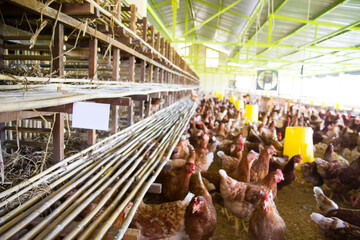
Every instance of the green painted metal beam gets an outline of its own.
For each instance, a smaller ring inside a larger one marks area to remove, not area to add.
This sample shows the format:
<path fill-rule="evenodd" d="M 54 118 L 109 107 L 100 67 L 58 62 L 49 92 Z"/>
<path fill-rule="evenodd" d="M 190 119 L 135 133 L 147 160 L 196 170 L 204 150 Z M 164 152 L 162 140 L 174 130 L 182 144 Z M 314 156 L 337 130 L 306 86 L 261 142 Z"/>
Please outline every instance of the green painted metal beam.
<path fill-rule="evenodd" d="M 187 40 L 186 42 L 190 43 L 197 44 L 217 44 L 227 46 L 241 46 L 252 47 L 273 48 L 284 48 L 293 49 L 297 50 L 298 48 L 292 45 L 288 45 L 280 44 L 259 42 L 251 41 L 245 42 L 247 43 L 241 42 L 219 42 L 211 41 L 191 40 Z M 312 46 L 307 46 L 304 48 L 309 49 L 318 49 L 339 50 L 348 50 L 359 51 L 360 47 L 332 47 Z M 173 42 L 180 43 L 185 43 L 185 42 L 184 40 L 176 40 Z"/>
<path fill-rule="evenodd" d="M 183 57 L 185 58 L 190 58 L 199 60 L 208 59 L 213 59 L 226 60 L 231 62 L 242 63 L 260 62 L 263 63 L 277 63 L 296 64 L 305 64 L 325 66 L 334 66 L 332 65 L 339 66 L 358 66 L 358 63 L 354 63 L 338 62 L 326 63 L 328 62 L 305 62 L 307 61 L 314 60 L 313 58 L 309 59 L 304 62 L 305 61 L 296 61 L 286 60 L 266 59 L 268 60 L 262 59 L 250 59 L 250 60 L 234 58 L 218 58 L 202 56 L 190 57 Z"/>
<path fill-rule="evenodd" d="M 189 1 L 186 0 L 185 3 L 186 1 L 185 16 L 185 32 L 189 31 L 188 30 L 188 13 L 189 15 L 188 11 L 189 5 Z M 185 37 L 185 42 L 187 39 L 187 37 Z"/>
<path fill-rule="evenodd" d="M 158 8 L 165 5 L 171 4 L 172 1 L 166 1 L 161 3 L 155 4 L 151 7 L 155 8 Z"/>
<path fill-rule="evenodd" d="M 250 23 L 250 22 L 245 26 L 243 31 L 238 35 L 238 39 L 240 39 L 241 38 L 243 34 L 245 34 L 248 30 L 255 18 L 257 13 L 256 14 L 251 16 L 253 17 L 251 24 Z M 260 32 L 264 26 L 268 23 L 269 19 L 268 17 L 267 20 L 262 23 L 257 31 L 254 32 L 249 38 L 250 42 L 253 39 L 257 32 Z M 283 0 L 279 6 L 274 10 L 273 14 L 275 14 L 284 6 L 287 1 L 288 0 Z M 236 55 L 237 55 L 240 50 L 241 49 L 237 49 L 235 56 Z M 246 30 L 245 28 L 246 26 Z"/>
<path fill-rule="evenodd" d="M 320 38 L 314 40 L 308 43 L 302 45 L 298 47 L 298 49 L 290 53 L 288 53 L 280 57 L 280 58 L 288 56 L 296 53 L 300 51 L 309 46 L 319 47 L 320 46 L 315 46 L 315 44 L 322 42 L 337 36 L 349 31 L 348 29 L 352 28 L 352 27 L 357 25 L 360 24 L 360 21 L 357 21 L 353 23 L 343 27 L 342 28 L 335 31 Z M 326 55 L 327 54 L 322 54 L 322 56 Z"/>
<path fill-rule="evenodd" d="M 203 0 L 196 0 L 196 1 L 207 5 L 218 9 L 223 10 L 224 8 L 220 6 L 213 4 Z M 230 10 L 226 11 L 228 12 L 235 15 L 248 19 L 249 17 L 243 14 L 242 14 L 235 11 Z"/>
<path fill-rule="evenodd" d="M 168 40 L 172 41 L 174 40 L 169 32 L 163 23 L 157 15 L 154 10 L 150 5 L 151 4 L 147 3 L 147 9 L 150 14 L 158 24 L 163 32 L 166 34 Z"/>
<path fill-rule="evenodd" d="M 272 15 L 270 12 L 269 17 L 268 29 L 267 42 L 270 43 L 271 43 L 272 30 L 274 29 L 272 29 L 273 25 L 273 20 Z"/>
<path fill-rule="evenodd" d="M 163 15 L 161 11 L 157 8 L 156 8 L 161 18 L 162 18 L 166 25 L 168 25 L 168 23 L 166 19 Z M 155 4 L 154 0 L 151 0 L 153 6 L 154 4 L 155 6 Z"/>
<path fill-rule="evenodd" d="M 227 33 L 231 35 L 237 36 L 237 34 L 236 34 L 232 32 L 231 33 L 231 29 L 228 30 L 220 27 L 217 27 L 211 24 L 207 23 L 203 26 L 207 26 L 212 28 L 217 29 L 223 32 Z M 186 24 L 184 20 L 183 22 L 177 22 L 176 25 L 179 25 Z M 164 26 L 167 28 L 173 27 L 173 25 L 166 25 L 168 26 Z"/>
<path fill-rule="evenodd" d="M 197 26 L 193 28 L 186 32 L 180 37 L 178 38 L 180 39 L 186 36 L 190 33 L 194 31 L 208 22 L 225 12 L 243 0 L 238 0 L 236 1 L 220 11 L 204 21 Z"/>
<path fill-rule="evenodd" d="M 238 39 L 241 39 L 242 37 L 248 30 L 254 21 L 256 19 L 257 15 L 267 1 L 268 0 L 259 0 L 259 1 L 254 9 L 251 14 L 247 22 L 244 27 L 238 35 Z"/>
<path fill-rule="evenodd" d="M 308 20 L 308 21 L 305 19 L 290 17 L 286 16 L 274 15 L 275 20 L 276 19 L 288 21 L 309 24 L 324 26 L 340 28 L 342 28 L 345 26 L 343 25 L 336 24 L 325 22 L 311 20 Z M 360 27 L 352 27 L 349 29 L 354 30 L 360 30 Z"/>
<path fill-rule="evenodd" d="M 360 24 L 360 20 L 353 23 L 343 27 L 335 31 L 320 38 L 314 40 L 301 46 L 302 47 L 310 46 L 311 45 L 322 42 L 335 37 L 342 34 L 347 32 L 349 31 L 348 29 L 352 28 L 352 27 L 357 25 Z"/>
<path fill-rule="evenodd" d="M 314 25 L 312 24 L 304 24 L 304 25 L 299 27 L 291 32 L 285 36 L 273 42 L 275 44 L 279 43 L 284 40 Z M 342 0 L 332 5 L 328 8 L 322 12 L 312 19 L 310 19 L 314 21 L 329 12 L 336 8 L 348 0 Z M 270 50 L 271 48 L 264 50 L 257 54 L 260 55 Z"/>
<path fill-rule="evenodd" d="M 172 0 L 173 16 L 172 34 L 172 38 L 175 39 L 176 28 L 177 14 L 177 2 L 176 0 Z"/>

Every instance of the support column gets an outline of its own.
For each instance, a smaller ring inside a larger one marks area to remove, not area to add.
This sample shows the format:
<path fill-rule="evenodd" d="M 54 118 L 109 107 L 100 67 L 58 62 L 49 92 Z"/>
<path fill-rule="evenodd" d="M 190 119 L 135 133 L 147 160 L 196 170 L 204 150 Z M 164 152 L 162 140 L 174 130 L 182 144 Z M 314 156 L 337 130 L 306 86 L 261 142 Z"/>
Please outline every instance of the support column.
<path fill-rule="evenodd" d="M 89 64 L 88 69 L 89 73 L 89 79 L 97 79 L 97 54 L 98 42 L 97 38 L 92 38 L 94 39 L 89 39 Z"/>
<path fill-rule="evenodd" d="M 153 82 L 158 83 L 159 81 L 158 77 L 159 75 L 159 68 L 158 67 L 154 67 L 153 78 Z"/>
<path fill-rule="evenodd" d="M 164 70 L 162 69 L 160 69 L 159 74 L 159 83 L 164 83 Z"/>
<path fill-rule="evenodd" d="M 54 42 L 54 46 L 52 50 L 53 59 L 53 71 L 56 71 L 56 75 L 60 77 L 64 76 L 64 48 L 63 50 L 64 42 L 64 26 L 62 23 L 58 22 L 56 27 L 55 29 Z"/>
<path fill-rule="evenodd" d="M 91 146 L 95 144 L 96 142 L 96 130 L 94 129 L 89 129 L 88 132 L 88 142 L 87 142 L 89 146 Z"/>
<path fill-rule="evenodd" d="M 134 120 L 133 107 L 133 102 L 134 101 L 130 100 L 130 103 L 128 107 L 128 124 L 129 126 L 133 125 L 134 121 L 133 118 Z"/>
<path fill-rule="evenodd" d="M 144 105 L 145 101 L 141 100 L 139 102 L 139 111 L 140 119 L 143 119 L 144 117 L 144 109 L 145 103 Z"/>
<path fill-rule="evenodd" d="M 64 113 L 56 113 L 55 123 L 53 133 L 53 153 L 54 157 L 53 158 L 53 162 L 56 163 L 62 161 L 64 158 Z"/>
<path fill-rule="evenodd" d="M 146 65 L 146 61 L 142 60 L 141 61 L 140 77 L 140 82 L 145 82 L 145 75 Z"/>
<path fill-rule="evenodd" d="M 117 132 L 118 126 L 118 106 L 116 105 L 111 105 L 111 134 L 115 134 Z"/>
<path fill-rule="evenodd" d="M 134 57 L 133 55 L 129 57 L 129 80 L 130 82 L 134 82 L 135 80 L 135 55 Z M 130 29 L 134 32 L 136 32 L 136 19 L 137 21 L 136 14 L 136 6 L 135 4 L 131 4 L 130 7 L 131 14 L 130 25 Z"/>
<path fill-rule="evenodd" d="M 0 133 L 1 149 L 2 151 L 6 151 L 6 143 L 5 128 L 5 124 L 4 122 L 0 122 Z M 1 155 L 4 152 L 0 152 Z"/>
<path fill-rule="evenodd" d="M 145 117 L 149 117 L 150 116 L 151 104 L 151 99 L 145 103 Z"/>
<path fill-rule="evenodd" d="M 148 82 L 150 83 L 154 82 L 153 79 L 153 66 L 151 63 L 148 68 Z"/>

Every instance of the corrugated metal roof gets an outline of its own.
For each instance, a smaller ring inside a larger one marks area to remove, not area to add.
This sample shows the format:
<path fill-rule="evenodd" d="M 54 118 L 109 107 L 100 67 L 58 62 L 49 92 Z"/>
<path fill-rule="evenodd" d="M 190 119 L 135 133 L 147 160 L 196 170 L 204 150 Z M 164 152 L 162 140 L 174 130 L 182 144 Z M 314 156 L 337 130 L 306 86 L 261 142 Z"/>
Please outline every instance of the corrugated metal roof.
<path fill-rule="evenodd" d="M 306 63 L 308 71 L 331 71 L 341 69 L 356 68 L 360 58 L 360 0 L 240 0 L 236 1 L 232 0 L 180 0 L 180 6 L 177 10 L 174 42 L 184 42 L 186 12 L 188 12 L 187 41 L 194 43 L 209 43 L 227 53 L 231 52 L 228 61 L 236 59 L 259 68 L 259 61 L 263 67 L 269 66 L 276 66 L 281 69 L 297 69 L 299 64 Z M 153 7 L 158 16 L 165 26 L 171 36 L 173 32 L 173 14 L 172 1 L 156 0 L 149 0 L 148 5 Z M 161 28 L 154 18 L 149 15 L 149 20 L 159 29 Z M 232 8 L 228 7 L 236 2 Z M 326 68 L 329 64 L 332 68 Z"/>

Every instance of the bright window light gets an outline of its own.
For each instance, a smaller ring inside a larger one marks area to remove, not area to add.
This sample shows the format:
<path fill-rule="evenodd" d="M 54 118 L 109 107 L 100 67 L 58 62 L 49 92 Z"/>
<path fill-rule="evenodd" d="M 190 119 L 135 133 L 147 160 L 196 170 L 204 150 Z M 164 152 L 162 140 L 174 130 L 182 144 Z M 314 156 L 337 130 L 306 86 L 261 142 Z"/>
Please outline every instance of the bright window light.
<path fill-rule="evenodd" d="M 206 67 L 218 67 L 219 65 L 219 52 L 213 50 L 209 48 L 207 48 L 206 51 Z"/>

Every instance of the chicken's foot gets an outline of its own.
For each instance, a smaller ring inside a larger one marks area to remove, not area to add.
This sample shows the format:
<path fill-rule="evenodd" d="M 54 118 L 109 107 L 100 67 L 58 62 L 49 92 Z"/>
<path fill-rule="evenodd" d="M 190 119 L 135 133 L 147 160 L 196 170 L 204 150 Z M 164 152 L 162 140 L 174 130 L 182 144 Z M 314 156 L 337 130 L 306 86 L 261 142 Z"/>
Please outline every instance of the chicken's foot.
<path fill-rule="evenodd" d="M 229 220 L 230 222 L 230 216 L 226 208 L 222 207 L 221 209 L 223 216 L 224 214 L 228 222 Z"/>

